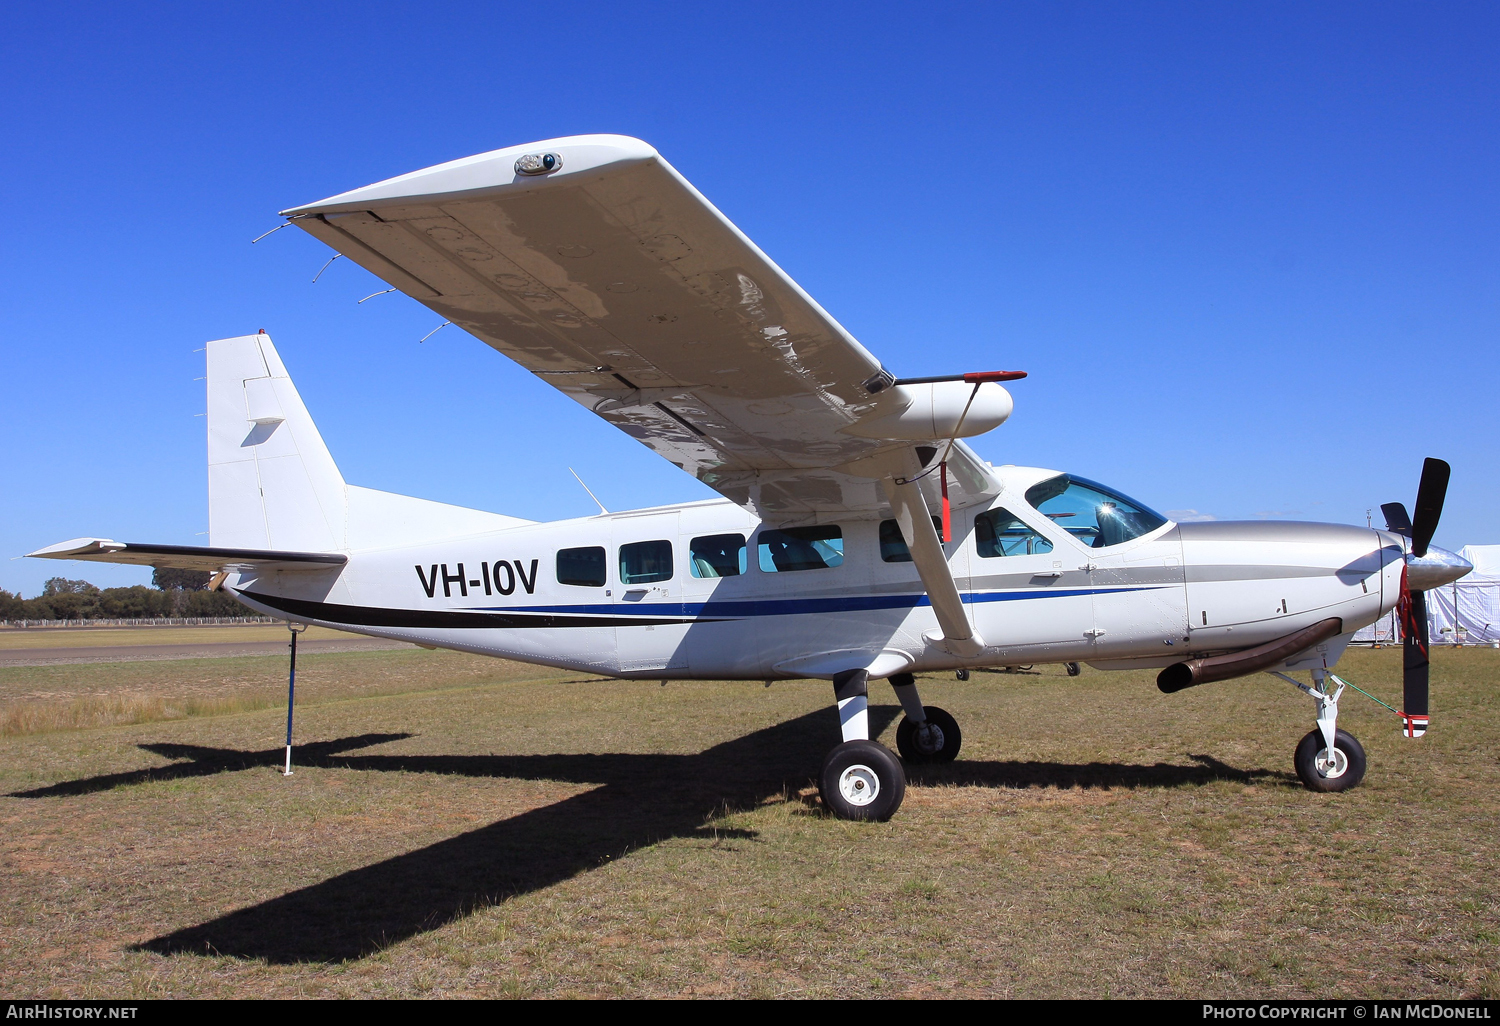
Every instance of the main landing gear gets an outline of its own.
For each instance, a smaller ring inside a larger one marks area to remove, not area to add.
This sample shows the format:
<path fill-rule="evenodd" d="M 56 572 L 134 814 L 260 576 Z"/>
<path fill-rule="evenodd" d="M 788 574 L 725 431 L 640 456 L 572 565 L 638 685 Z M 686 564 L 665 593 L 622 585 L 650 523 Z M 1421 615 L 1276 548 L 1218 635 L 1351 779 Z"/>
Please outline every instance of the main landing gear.
<path fill-rule="evenodd" d="M 1359 741 L 1352 735 L 1337 728 L 1338 701 L 1345 688 L 1345 683 L 1323 669 L 1313 669 L 1312 674 L 1314 686 L 1310 687 L 1281 672 L 1271 671 L 1272 675 L 1291 683 L 1314 699 L 1317 707 L 1317 727 L 1302 738 L 1294 752 L 1294 768 L 1300 780 L 1310 790 L 1320 792 L 1339 792 L 1355 787 L 1364 777 L 1367 765 L 1366 755 Z M 1337 683 L 1337 689 L 1330 691 L 1327 683 L 1331 679 Z"/>
<path fill-rule="evenodd" d="M 853 820 L 887 820 L 896 812 L 905 796 L 906 778 L 901 759 L 884 746 L 869 739 L 867 670 L 850 670 L 833 678 L 843 740 L 826 758 L 820 776 L 820 794 L 825 807 L 838 818 Z M 956 758 L 963 740 L 956 720 L 942 709 L 922 705 L 911 673 L 891 675 L 890 681 L 906 713 L 897 731 L 897 745 L 903 760 L 912 764 L 948 762 Z"/>

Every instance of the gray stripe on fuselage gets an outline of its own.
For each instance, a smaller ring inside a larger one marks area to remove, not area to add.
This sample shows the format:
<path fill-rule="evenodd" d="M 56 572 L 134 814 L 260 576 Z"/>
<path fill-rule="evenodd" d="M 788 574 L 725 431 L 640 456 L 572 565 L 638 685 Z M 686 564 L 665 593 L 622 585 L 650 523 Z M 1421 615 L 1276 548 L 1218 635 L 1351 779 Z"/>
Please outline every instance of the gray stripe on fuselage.
<path fill-rule="evenodd" d="M 1360 528 L 1354 525 L 1285 521 L 1204 521 L 1179 524 L 1180 539 L 1185 543 L 1200 541 L 1207 542 L 1244 541 L 1275 543 L 1327 543 L 1339 541 L 1347 542 L 1359 535 L 1369 536 L 1375 533 L 1369 528 Z"/>
<path fill-rule="evenodd" d="M 1340 568 L 1334 567 L 1319 567 L 1272 565 L 1189 565 L 1185 576 L 1189 583 L 1201 583 L 1319 577 L 1332 575 Z"/>

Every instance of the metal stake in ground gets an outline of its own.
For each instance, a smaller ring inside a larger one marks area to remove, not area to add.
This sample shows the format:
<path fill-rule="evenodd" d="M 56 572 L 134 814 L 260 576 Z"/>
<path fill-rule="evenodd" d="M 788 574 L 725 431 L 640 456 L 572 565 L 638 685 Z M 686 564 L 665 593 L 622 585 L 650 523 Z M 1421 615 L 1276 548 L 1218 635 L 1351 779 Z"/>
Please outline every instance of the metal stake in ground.
<path fill-rule="evenodd" d="M 294 624 L 288 623 L 288 627 L 291 634 L 288 701 L 285 768 L 283 776 L 292 776 L 291 762 L 292 752 L 293 716 L 294 703 L 297 638 L 298 634 L 308 629 L 304 624 L 300 629 Z"/>

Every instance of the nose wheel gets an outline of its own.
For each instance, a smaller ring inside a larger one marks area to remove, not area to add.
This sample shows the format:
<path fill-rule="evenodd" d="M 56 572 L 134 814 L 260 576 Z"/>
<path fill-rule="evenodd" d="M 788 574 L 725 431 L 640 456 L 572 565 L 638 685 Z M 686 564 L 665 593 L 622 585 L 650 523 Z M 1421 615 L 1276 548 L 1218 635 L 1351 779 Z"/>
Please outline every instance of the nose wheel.
<path fill-rule="evenodd" d="M 1353 788 L 1362 780 L 1366 770 L 1366 755 L 1358 740 L 1343 730 L 1337 730 L 1333 748 L 1328 747 L 1321 729 L 1313 729 L 1300 741 L 1295 751 L 1294 764 L 1298 777 L 1309 790 L 1321 792 L 1338 792 Z"/>
<path fill-rule="evenodd" d="M 1367 765 L 1366 754 L 1357 739 L 1345 731 L 1337 728 L 1338 702 L 1348 683 L 1326 670 L 1315 668 L 1312 672 L 1314 686 L 1310 687 L 1279 671 L 1267 671 L 1272 675 L 1292 684 L 1314 699 L 1317 710 L 1317 727 L 1302 738 L 1294 752 L 1294 768 L 1299 778 L 1307 789 L 1317 792 L 1341 792 L 1357 786 L 1363 780 Z M 1329 681 L 1335 683 L 1337 688 L 1330 688 Z"/>
<path fill-rule="evenodd" d="M 850 740 L 835 747 L 825 760 L 820 777 L 820 794 L 825 807 L 836 817 L 849 820 L 887 821 L 899 808 L 904 798 L 906 779 L 901 763 L 892 752 L 877 742 L 866 740 Z"/>

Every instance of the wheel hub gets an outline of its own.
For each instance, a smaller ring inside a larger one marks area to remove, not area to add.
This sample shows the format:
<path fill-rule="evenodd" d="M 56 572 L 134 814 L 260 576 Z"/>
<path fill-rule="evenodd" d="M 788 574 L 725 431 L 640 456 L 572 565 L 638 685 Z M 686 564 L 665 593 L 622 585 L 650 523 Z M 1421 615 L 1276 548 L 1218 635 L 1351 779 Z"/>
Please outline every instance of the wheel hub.
<path fill-rule="evenodd" d="M 873 769 L 864 765 L 853 765 L 844 770 L 840 775 L 838 785 L 842 797 L 853 806 L 867 806 L 876 799 L 880 791 L 879 778 Z"/>
<path fill-rule="evenodd" d="M 1340 777 L 1348 770 L 1348 759 L 1343 751 L 1335 747 L 1330 758 L 1330 749 L 1324 748 L 1318 753 L 1315 759 L 1315 768 L 1319 775 L 1326 779 L 1335 779 Z"/>
<path fill-rule="evenodd" d="M 915 734 L 915 741 L 919 750 L 925 754 L 930 755 L 938 753 L 944 748 L 945 736 L 941 728 L 929 720 L 918 727 Z"/>

